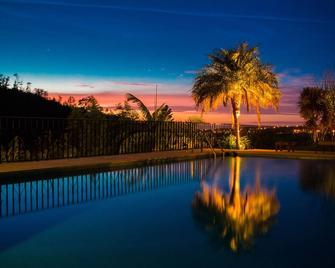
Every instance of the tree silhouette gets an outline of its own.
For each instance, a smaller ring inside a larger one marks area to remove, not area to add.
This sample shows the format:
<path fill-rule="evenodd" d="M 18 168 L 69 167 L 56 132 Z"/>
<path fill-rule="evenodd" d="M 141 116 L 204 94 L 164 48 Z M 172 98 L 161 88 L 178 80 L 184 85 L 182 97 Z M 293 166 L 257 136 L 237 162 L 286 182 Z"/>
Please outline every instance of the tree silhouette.
<path fill-rule="evenodd" d="M 329 130 L 335 128 L 335 80 L 332 75 L 328 74 L 325 77 L 320 86 L 308 87 L 303 88 L 300 94 L 298 103 L 300 115 L 305 119 L 306 126 L 310 127 L 313 131 L 313 139 L 315 143 L 318 138 L 317 131 L 320 130 L 322 135 L 321 138 L 323 139 Z"/>

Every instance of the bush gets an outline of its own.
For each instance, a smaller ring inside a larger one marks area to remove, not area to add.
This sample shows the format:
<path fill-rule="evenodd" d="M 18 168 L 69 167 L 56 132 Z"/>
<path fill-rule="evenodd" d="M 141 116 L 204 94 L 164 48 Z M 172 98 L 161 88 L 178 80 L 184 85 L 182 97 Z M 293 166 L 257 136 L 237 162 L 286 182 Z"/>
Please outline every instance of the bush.
<path fill-rule="evenodd" d="M 265 149 L 274 149 L 276 141 L 292 142 L 296 142 L 296 147 L 303 148 L 313 145 L 313 141 L 311 135 L 308 133 L 294 133 L 292 128 L 281 127 L 283 128 L 278 128 L 256 129 L 250 129 L 247 133 L 252 148 Z"/>
<path fill-rule="evenodd" d="M 223 144 L 223 148 L 230 149 L 236 149 L 236 139 L 235 135 L 230 134 L 230 135 L 224 138 Z M 250 142 L 247 136 L 242 136 L 240 139 L 240 149 L 242 149 L 242 150 L 250 148 Z"/>

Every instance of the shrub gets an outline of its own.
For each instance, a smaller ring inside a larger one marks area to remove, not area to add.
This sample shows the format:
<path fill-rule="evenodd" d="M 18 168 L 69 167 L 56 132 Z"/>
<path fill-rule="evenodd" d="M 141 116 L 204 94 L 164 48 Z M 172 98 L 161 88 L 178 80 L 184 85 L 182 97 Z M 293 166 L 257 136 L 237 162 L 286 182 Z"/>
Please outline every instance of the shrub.
<path fill-rule="evenodd" d="M 230 134 L 229 136 L 225 137 L 225 138 L 223 142 L 223 147 L 227 149 L 236 149 L 236 139 L 235 135 Z M 250 142 L 247 136 L 242 136 L 240 139 L 240 149 L 242 149 L 242 150 L 250 148 Z"/>

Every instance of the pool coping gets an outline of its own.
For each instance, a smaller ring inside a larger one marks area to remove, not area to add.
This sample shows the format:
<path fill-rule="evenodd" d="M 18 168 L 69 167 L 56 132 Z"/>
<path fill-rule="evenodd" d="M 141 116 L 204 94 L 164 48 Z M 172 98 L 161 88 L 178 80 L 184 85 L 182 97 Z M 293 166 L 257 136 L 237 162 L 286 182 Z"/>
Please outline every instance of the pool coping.
<path fill-rule="evenodd" d="M 196 159 L 213 158 L 214 154 L 210 149 L 198 150 L 188 150 L 172 151 L 154 152 L 105 156 L 51 160 L 5 163 L 0 164 L 0 179 L 4 177 L 14 177 L 20 174 L 29 174 L 66 173 L 84 171 L 90 171 L 106 169 L 122 169 L 146 165 L 162 164 L 181 161 L 186 161 Z M 324 153 L 309 151 L 299 151 L 293 152 L 269 150 L 253 149 L 240 151 L 234 150 L 223 150 L 215 149 L 216 155 L 222 157 L 223 155 L 230 156 L 253 157 L 265 157 L 270 158 L 293 159 L 335 160 L 335 152 L 330 152 Z"/>
<path fill-rule="evenodd" d="M 175 151 L 155 152 L 131 154 L 89 157 L 65 159 L 50 160 L 34 161 L 20 162 L 4 163 L 0 164 L 0 179 L 12 177 L 16 177 L 20 174 L 29 175 L 45 175 L 53 173 L 62 174 L 68 174 L 91 171 L 96 171 L 106 169 L 113 170 L 130 168 L 147 165 L 153 165 L 184 161 L 214 157 L 213 152 L 205 149 L 202 153 L 200 150 L 187 150 Z"/>

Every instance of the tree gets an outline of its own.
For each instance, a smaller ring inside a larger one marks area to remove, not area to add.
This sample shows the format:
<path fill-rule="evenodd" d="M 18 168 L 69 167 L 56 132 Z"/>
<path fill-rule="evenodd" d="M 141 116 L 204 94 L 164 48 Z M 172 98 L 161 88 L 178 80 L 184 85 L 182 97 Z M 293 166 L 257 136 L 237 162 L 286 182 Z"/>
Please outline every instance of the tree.
<path fill-rule="evenodd" d="M 35 94 L 44 98 L 47 98 L 48 96 L 48 92 L 46 90 L 38 88 L 35 88 L 34 91 Z M 27 90 L 25 91 L 30 92 L 29 88 L 27 85 Z"/>
<path fill-rule="evenodd" d="M 315 143 L 318 138 L 317 133 L 320 129 L 323 136 L 331 129 L 335 127 L 335 80 L 331 74 L 326 74 L 322 82 L 319 86 L 309 87 L 304 87 L 300 94 L 298 103 L 300 115 L 306 120 L 306 126 L 312 128 L 313 134 L 313 139 Z"/>
<path fill-rule="evenodd" d="M 324 80 L 323 85 L 325 92 L 324 96 L 325 102 L 325 114 L 323 119 L 323 123 L 324 127 L 326 130 L 333 129 L 335 128 L 335 79 L 333 74 L 329 73 L 328 72 L 325 76 Z"/>
<path fill-rule="evenodd" d="M 268 89 L 262 90 L 261 88 L 260 94 L 252 95 L 250 100 L 252 104 L 253 108 L 254 106 L 257 115 L 257 119 L 258 127 L 259 129 L 261 125 L 261 109 L 273 108 L 276 112 L 278 110 L 281 97 L 281 93 L 278 89 L 278 82 L 276 77 L 272 71 L 270 66 L 268 65 L 263 65 L 260 69 L 261 74 L 260 77 L 264 77 L 264 80 L 268 81 L 271 84 L 275 86 L 271 87 L 266 88 Z"/>
<path fill-rule="evenodd" d="M 0 89 L 2 89 L 7 90 L 9 87 L 9 83 L 10 79 L 9 76 L 3 76 L 5 75 L 0 74 Z"/>
<path fill-rule="evenodd" d="M 144 119 L 144 120 L 149 121 L 173 121 L 173 117 L 172 110 L 168 105 L 164 103 L 160 106 L 152 113 L 149 111 L 148 107 L 146 107 L 142 101 L 135 96 L 129 93 L 126 94 L 127 101 L 130 101 L 137 105 L 138 108 Z"/>
<path fill-rule="evenodd" d="M 236 148 L 240 149 L 240 112 L 242 104 L 245 104 L 248 112 L 251 106 L 255 107 L 260 115 L 260 108 L 265 108 L 269 106 L 278 107 L 281 94 L 278 88 L 278 79 L 271 66 L 261 63 L 257 47 L 251 47 L 246 43 L 242 43 L 237 48 L 229 49 L 220 49 L 209 55 L 211 62 L 207 65 L 197 74 L 192 90 L 192 95 L 198 108 L 205 112 L 212 109 L 216 109 L 220 105 L 226 106 L 230 105 L 232 109 L 233 123 L 236 139 Z"/>
<path fill-rule="evenodd" d="M 23 82 L 19 80 L 18 74 L 14 74 L 15 80 L 13 83 L 10 83 L 10 77 L 0 74 L 0 114 L 3 116 L 14 116 L 37 117 L 54 117 L 65 118 L 71 113 L 71 109 L 55 101 L 46 98 L 47 96 L 47 91 L 40 89 L 36 89 L 33 91 L 30 90 L 31 84 L 32 83 L 28 82 L 26 87 L 22 86 Z"/>
<path fill-rule="evenodd" d="M 102 109 L 98 102 L 95 98 L 95 97 L 91 95 L 83 98 L 78 101 L 78 107 L 85 109 L 86 111 L 92 113 L 90 112 L 97 113 L 101 113 Z"/>
<path fill-rule="evenodd" d="M 64 104 L 65 105 L 66 105 L 73 108 L 76 107 L 76 101 L 74 97 L 73 96 L 69 96 L 68 99 Z"/>
<path fill-rule="evenodd" d="M 300 94 L 298 103 L 300 115 L 306 120 L 306 126 L 312 128 L 313 132 L 313 141 L 316 142 L 317 140 L 317 130 L 321 123 L 323 118 L 325 109 L 324 94 L 322 89 L 318 87 L 305 87 Z"/>
<path fill-rule="evenodd" d="M 139 118 L 138 112 L 131 108 L 131 107 L 128 102 L 129 101 L 124 101 L 124 103 L 123 104 L 119 103 L 116 107 L 115 110 L 115 115 L 119 118 L 123 120 L 138 120 Z"/>

